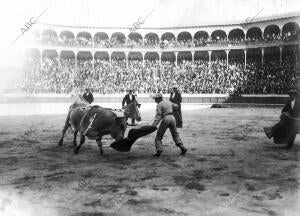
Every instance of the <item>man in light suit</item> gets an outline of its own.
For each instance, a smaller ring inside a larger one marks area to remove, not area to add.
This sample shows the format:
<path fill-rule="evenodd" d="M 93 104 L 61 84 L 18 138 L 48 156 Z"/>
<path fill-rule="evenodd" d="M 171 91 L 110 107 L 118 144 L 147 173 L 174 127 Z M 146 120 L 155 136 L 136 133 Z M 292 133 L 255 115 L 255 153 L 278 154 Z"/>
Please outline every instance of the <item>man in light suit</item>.
<path fill-rule="evenodd" d="M 154 154 L 155 157 L 159 157 L 163 151 L 162 139 L 167 129 L 169 129 L 171 133 L 173 140 L 175 143 L 175 145 L 179 147 L 181 151 L 181 155 L 185 155 L 187 151 L 187 150 L 184 146 L 176 127 L 176 122 L 173 113 L 178 107 L 177 105 L 169 101 L 163 101 L 163 97 L 161 93 L 157 93 L 152 96 L 152 98 L 156 100 L 155 101 L 157 104 L 156 110 L 156 114 L 152 126 L 157 126 L 159 125 L 157 132 L 157 134 L 155 140 L 156 154 Z"/>
<path fill-rule="evenodd" d="M 299 126 L 300 126 L 299 121 L 300 123 L 300 99 L 297 90 L 293 89 L 288 92 L 289 96 L 289 100 L 285 105 L 281 112 L 280 121 L 272 127 L 268 127 L 264 128 L 265 134 L 270 140 L 273 136 L 275 144 L 286 143 L 287 143 L 287 148 L 291 148 L 294 144 L 294 142 L 296 135 L 300 129 Z"/>

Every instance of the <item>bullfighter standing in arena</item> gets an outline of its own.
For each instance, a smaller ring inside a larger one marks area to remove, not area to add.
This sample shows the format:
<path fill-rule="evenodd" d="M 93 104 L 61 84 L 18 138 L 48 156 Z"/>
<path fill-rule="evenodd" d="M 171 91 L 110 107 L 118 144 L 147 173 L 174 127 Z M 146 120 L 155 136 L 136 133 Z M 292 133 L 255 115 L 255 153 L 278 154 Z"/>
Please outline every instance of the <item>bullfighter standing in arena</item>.
<path fill-rule="evenodd" d="M 285 105 L 281 112 L 280 121 L 272 127 L 268 127 L 264 128 L 265 133 L 266 135 L 269 139 L 273 137 L 276 144 L 283 143 L 287 143 L 287 148 L 291 148 L 293 146 L 296 135 L 300 129 L 300 99 L 297 90 L 293 89 L 288 92 L 289 96 L 289 100 Z"/>
<path fill-rule="evenodd" d="M 122 108 L 127 110 L 129 111 L 124 113 L 126 113 L 126 119 L 131 118 L 131 125 L 134 126 L 136 125 L 134 120 L 141 121 L 141 117 L 138 108 L 142 105 L 137 102 L 136 97 L 133 93 L 133 90 L 131 89 L 129 89 L 128 92 L 123 99 L 122 104 Z M 126 105 L 126 106 L 123 105 L 127 104 Z"/>
<path fill-rule="evenodd" d="M 83 93 L 83 97 L 90 105 L 94 100 L 94 98 L 92 93 L 90 89 L 88 88 L 84 89 L 86 90 L 84 94 Z"/>
<path fill-rule="evenodd" d="M 176 120 L 176 127 L 178 128 L 182 128 L 182 123 L 183 123 L 182 119 L 181 106 L 182 99 L 181 94 L 178 89 L 177 84 L 173 83 L 173 91 L 171 93 L 169 101 L 178 105 L 178 109 L 175 111 L 174 112 L 174 116 Z"/>
<path fill-rule="evenodd" d="M 157 153 L 153 156 L 159 157 L 163 151 L 162 140 L 166 130 L 169 128 L 170 131 L 173 139 L 177 147 L 178 146 L 181 150 L 181 155 L 186 155 L 184 154 L 188 151 L 187 150 L 183 145 L 183 144 L 176 127 L 176 123 L 175 118 L 173 114 L 173 110 L 176 110 L 179 106 L 169 101 L 163 101 L 162 94 L 158 93 L 152 96 L 156 103 L 157 103 L 155 119 L 152 125 L 156 126 L 161 122 L 160 126 L 159 126 L 155 140 L 155 144 Z"/>

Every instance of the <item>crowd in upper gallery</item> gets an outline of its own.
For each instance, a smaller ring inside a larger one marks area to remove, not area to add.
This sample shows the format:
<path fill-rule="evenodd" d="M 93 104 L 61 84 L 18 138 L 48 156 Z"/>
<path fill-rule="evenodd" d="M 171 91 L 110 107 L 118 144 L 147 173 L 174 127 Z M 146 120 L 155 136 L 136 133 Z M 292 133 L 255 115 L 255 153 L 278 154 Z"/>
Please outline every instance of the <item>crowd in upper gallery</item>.
<path fill-rule="evenodd" d="M 286 26 L 281 33 L 280 29 L 273 26 L 266 30 L 262 33 L 260 29 L 255 27 L 247 31 L 246 35 L 241 29 L 236 29 L 231 32 L 227 36 L 225 32 L 221 30 L 216 30 L 210 35 L 204 31 L 200 31 L 195 34 L 193 38 L 189 32 L 183 32 L 178 35 L 176 39 L 174 34 L 169 32 L 162 35 L 161 39 L 159 39 L 158 35 L 154 33 L 149 33 L 143 38 L 138 32 L 131 32 L 127 38 L 123 33 L 115 33 L 109 38 L 105 32 L 95 34 L 94 39 L 88 32 L 81 32 L 75 37 L 70 31 L 65 31 L 58 36 L 56 32 L 52 30 L 49 30 L 42 33 L 41 37 L 35 36 L 35 42 L 40 44 L 54 46 L 67 46 L 88 47 L 111 48 L 134 48 L 138 47 L 149 48 L 159 48 L 163 49 L 184 47 L 182 48 L 200 47 L 224 45 L 237 45 L 253 43 L 265 43 L 279 41 L 296 41 L 299 37 L 299 28 L 295 23 L 286 24 Z"/>

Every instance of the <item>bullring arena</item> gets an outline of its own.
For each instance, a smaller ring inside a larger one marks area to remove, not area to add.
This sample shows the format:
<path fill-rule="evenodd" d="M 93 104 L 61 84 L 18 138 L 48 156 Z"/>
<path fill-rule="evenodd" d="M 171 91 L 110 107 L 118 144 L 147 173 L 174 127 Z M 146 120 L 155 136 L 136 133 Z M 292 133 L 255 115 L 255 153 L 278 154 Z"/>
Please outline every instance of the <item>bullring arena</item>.
<path fill-rule="evenodd" d="M 132 23 L 123 26 L 122 21 L 100 26 L 87 19 L 86 23 L 68 20 L 68 12 L 61 17 L 50 4 L 47 10 L 21 40 L 28 40 L 24 53 L 24 64 L 13 70 L 17 73 L 10 78 L 9 84 L 0 86 L 0 216 L 99 216 L 148 215 L 261 216 L 296 216 L 300 213 L 299 160 L 300 138 L 297 134 L 293 148 L 286 148 L 285 144 L 276 145 L 266 137 L 263 128 L 278 123 L 281 110 L 288 99 L 288 91 L 299 84 L 299 34 L 300 12 L 287 9 L 286 13 L 263 13 L 272 9 L 270 0 L 264 4 L 262 14 L 257 15 L 259 9 L 234 19 L 200 21 L 192 16 L 203 2 L 184 3 L 180 1 L 157 1 L 154 10 L 150 2 L 131 12 L 132 20 L 150 16 L 131 33 Z M 183 157 L 173 141 L 170 132 L 166 133 L 163 140 L 164 152 L 159 158 L 152 157 L 155 152 L 155 132 L 139 139 L 133 144 L 130 152 L 118 152 L 109 146 L 114 141 L 109 135 L 102 138 L 104 155 L 100 154 L 95 140 L 87 140 L 78 154 L 74 154 L 72 144 L 72 130 L 68 129 L 63 146 L 58 145 L 69 106 L 85 88 L 91 88 L 94 96 L 93 105 L 115 109 L 122 109 L 121 103 L 127 89 L 133 89 L 141 106 L 139 110 L 142 120 L 135 126 L 127 126 L 125 137 L 130 129 L 152 124 L 157 107 L 149 93 L 161 92 L 165 101 L 170 99 L 170 90 L 175 82 L 182 95 L 183 127 L 178 129 L 184 144 L 188 150 Z M 161 15 L 170 13 L 177 8 L 188 14 L 177 19 L 164 21 Z M 88 14 L 95 15 L 89 4 L 78 1 L 78 7 L 83 11 L 78 20 Z M 100 12 L 114 13 L 112 7 L 103 3 Z M 227 1 L 238 9 L 239 1 Z M 291 1 L 288 7 L 295 9 L 296 3 Z M 214 1 L 214 8 L 220 4 Z M 58 22 L 52 22 L 56 15 Z M 280 1 L 275 1 L 280 8 Z"/>

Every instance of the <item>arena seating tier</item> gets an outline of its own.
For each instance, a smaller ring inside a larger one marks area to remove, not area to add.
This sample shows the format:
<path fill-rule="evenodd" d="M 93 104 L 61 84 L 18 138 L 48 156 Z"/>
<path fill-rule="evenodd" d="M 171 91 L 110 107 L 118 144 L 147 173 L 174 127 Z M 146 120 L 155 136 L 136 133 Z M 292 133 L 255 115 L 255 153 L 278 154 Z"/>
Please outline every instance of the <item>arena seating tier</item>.
<path fill-rule="evenodd" d="M 212 60 L 210 67 L 208 60 L 204 59 L 195 60 L 194 62 L 187 60 L 181 60 L 177 66 L 171 61 L 163 61 L 160 66 L 159 60 L 145 60 L 144 64 L 141 60 L 130 60 L 127 68 L 127 62 L 123 59 L 112 59 L 111 65 L 108 60 L 102 59 L 95 59 L 94 70 L 91 59 L 77 59 L 77 72 L 75 69 L 75 62 L 74 58 L 56 58 L 44 57 L 41 67 L 39 57 L 34 57 L 28 58 L 25 67 L 24 74 L 16 84 L 15 88 L 27 93 L 69 93 L 74 89 L 82 89 L 86 87 L 92 88 L 95 92 L 103 94 L 118 93 L 122 93 L 129 88 L 133 88 L 138 93 L 163 92 L 168 92 L 175 81 L 180 89 L 183 93 L 226 93 L 249 94 L 284 94 L 295 82 L 294 53 L 289 53 L 283 57 L 281 66 L 276 56 L 266 57 L 266 62 L 262 66 L 259 59 L 252 58 L 247 59 L 247 66 L 245 69 L 243 59 L 236 58 L 230 61 L 227 69 L 225 59 L 218 59 Z"/>

